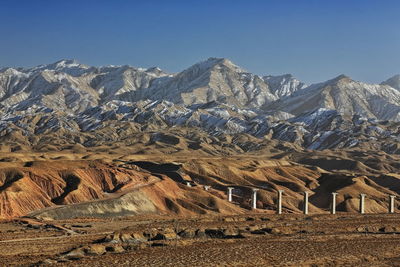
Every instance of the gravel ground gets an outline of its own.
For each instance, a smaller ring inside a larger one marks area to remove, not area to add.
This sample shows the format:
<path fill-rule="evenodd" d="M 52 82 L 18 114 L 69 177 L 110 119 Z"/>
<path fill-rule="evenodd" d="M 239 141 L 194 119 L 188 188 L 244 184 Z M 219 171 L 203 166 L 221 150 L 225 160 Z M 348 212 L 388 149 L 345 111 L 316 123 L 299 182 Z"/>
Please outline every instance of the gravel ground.
<path fill-rule="evenodd" d="M 64 226 L 73 230 L 82 229 L 87 230 L 70 235 L 48 227 L 33 227 L 14 222 L 0 223 L 0 262 L 2 266 L 19 265 L 30 265 L 45 262 L 60 266 L 219 266 L 400 266 L 400 216 L 395 215 L 339 215 L 335 216 L 319 215 L 305 217 L 298 215 L 277 216 L 273 215 L 248 215 L 224 217 L 188 219 L 181 218 L 171 221 L 171 217 L 154 220 L 144 219 L 145 225 L 137 219 L 125 218 L 113 224 L 106 221 L 62 221 Z M 83 255 L 74 260 L 60 260 L 60 255 L 75 248 L 96 244 L 107 234 L 101 231 L 108 230 L 112 232 L 133 232 L 148 229 L 170 229 L 178 224 L 183 228 L 211 228 L 263 229 L 267 227 L 272 233 L 258 233 L 250 231 L 241 238 L 196 238 L 162 241 L 163 246 L 133 246 L 118 253 L 108 251 L 98 255 Z M 23 232 L 26 238 L 21 238 Z M 109 228 L 104 227 L 108 222 Z"/>

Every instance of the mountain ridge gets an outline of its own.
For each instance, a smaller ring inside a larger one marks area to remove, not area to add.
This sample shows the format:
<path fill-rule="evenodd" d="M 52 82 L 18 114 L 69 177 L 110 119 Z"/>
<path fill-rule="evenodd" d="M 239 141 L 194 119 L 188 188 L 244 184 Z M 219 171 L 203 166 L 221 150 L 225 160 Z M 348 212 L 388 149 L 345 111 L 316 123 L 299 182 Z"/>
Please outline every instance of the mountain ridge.
<path fill-rule="evenodd" d="M 147 145 L 157 144 L 156 134 L 161 134 L 171 140 L 183 138 L 184 150 L 199 146 L 211 154 L 212 148 L 219 151 L 242 151 L 258 149 L 267 145 L 266 140 L 291 143 L 304 149 L 365 148 L 370 149 L 378 147 L 391 153 L 397 153 L 397 143 L 400 137 L 397 126 L 400 119 L 400 91 L 384 82 L 380 84 L 369 84 L 353 80 L 344 74 L 322 83 L 307 85 L 289 74 L 274 76 L 269 75 L 261 76 L 250 73 L 224 58 L 209 58 L 177 73 L 167 73 L 156 67 L 144 69 L 126 65 L 95 67 L 84 65 L 75 60 L 62 60 L 49 64 L 26 69 L 3 68 L 0 72 L 0 135 L 6 146 L 15 149 L 26 147 L 42 148 L 52 146 L 51 142 L 89 146 L 104 144 L 110 142 L 130 144 L 137 138 L 148 138 Z M 203 134 L 213 136 L 221 140 L 202 138 Z M 226 140 L 245 140 L 238 142 L 228 145 Z M 192 136 L 186 131 L 190 130 L 199 132 Z M 173 134 L 167 133 L 173 129 Z"/>

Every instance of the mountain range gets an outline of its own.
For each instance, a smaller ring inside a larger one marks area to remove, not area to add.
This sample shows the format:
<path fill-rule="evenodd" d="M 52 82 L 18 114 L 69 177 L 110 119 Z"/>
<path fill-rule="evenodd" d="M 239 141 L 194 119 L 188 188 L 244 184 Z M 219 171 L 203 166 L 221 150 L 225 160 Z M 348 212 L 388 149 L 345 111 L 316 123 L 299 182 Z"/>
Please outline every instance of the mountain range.
<path fill-rule="evenodd" d="M 248 152 L 272 147 L 279 150 L 296 149 L 320 150 L 325 149 L 380 150 L 390 153 L 400 153 L 398 146 L 400 127 L 400 74 L 378 84 L 370 84 L 353 80 L 349 77 L 342 75 L 321 83 L 307 85 L 289 74 L 274 76 L 269 75 L 261 76 L 250 73 L 224 58 L 210 58 L 178 73 L 168 73 L 156 67 L 146 69 L 129 66 L 112 66 L 95 67 L 81 64 L 74 60 L 62 60 L 55 63 L 31 68 L 4 68 L 0 70 L 0 129 L 1 151 L 35 150 L 46 151 L 61 150 L 73 146 L 84 148 L 116 145 L 133 148 L 129 153 L 145 153 L 146 147 L 156 147 L 159 151 L 196 150 L 207 154 L 222 153 Z"/>

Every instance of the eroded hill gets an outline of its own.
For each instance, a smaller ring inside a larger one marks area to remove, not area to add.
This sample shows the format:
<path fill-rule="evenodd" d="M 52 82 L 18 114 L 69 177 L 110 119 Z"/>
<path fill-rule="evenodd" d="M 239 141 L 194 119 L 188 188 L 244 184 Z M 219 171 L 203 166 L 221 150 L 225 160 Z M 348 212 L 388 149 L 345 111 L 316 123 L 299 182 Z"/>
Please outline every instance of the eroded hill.
<path fill-rule="evenodd" d="M 387 212 L 388 194 L 398 194 L 400 190 L 400 176 L 396 174 L 398 167 L 398 158 L 384 154 L 350 154 L 335 152 L 317 152 L 312 153 L 295 152 L 291 153 L 281 153 L 268 157 L 249 155 L 227 157 L 186 155 L 178 156 L 129 156 L 110 154 L 96 155 L 103 160 L 90 159 L 88 154 L 67 154 L 63 156 L 59 154 L 39 153 L 26 154 L 22 157 L 4 156 L 0 165 L 0 218 L 9 218 L 28 215 L 44 219 L 63 219 L 79 217 L 96 217 L 125 216 L 141 214 L 164 214 L 188 216 L 198 214 L 239 214 L 249 212 L 251 208 L 250 200 L 253 188 L 259 189 L 257 207 L 260 212 L 275 213 L 277 190 L 284 190 L 284 198 L 283 209 L 285 213 L 299 213 L 302 209 L 303 191 L 310 191 L 310 212 L 323 213 L 330 211 L 330 192 L 338 192 L 337 207 L 338 212 L 358 212 L 359 193 L 367 194 L 366 211 L 374 213 Z M 234 187 L 232 203 L 228 202 L 226 193 L 229 186 Z M 210 190 L 205 190 L 205 185 L 211 186 Z"/>

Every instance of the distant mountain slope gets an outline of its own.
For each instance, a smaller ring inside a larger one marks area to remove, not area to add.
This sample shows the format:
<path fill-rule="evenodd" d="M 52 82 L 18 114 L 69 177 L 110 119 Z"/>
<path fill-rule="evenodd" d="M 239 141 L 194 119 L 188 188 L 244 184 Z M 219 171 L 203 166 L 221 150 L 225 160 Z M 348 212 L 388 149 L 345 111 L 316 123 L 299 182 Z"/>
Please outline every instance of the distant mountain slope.
<path fill-rule="evenodd" d="M 266 106 L 266 109 L 273 110 L 279 110 L 290 113 L 294 115 L 299 115 L 303 113 L 313 111 L 322 108 L 337 110 L 340 114 L 350 117 L 355 115 L 359 115 L 368 118 L 374 118 L 382 120 L 391 120 L 398 121 L 400 118 L 399 114 L 400 110 L 400 92 L 392 87 L 387 85 L 373 85 L 355 81 L 343 75 L 323 83 L 313 85 L 303 90 L 298 91 L 289 97 L 282 98 L 271 105 Z"/>
<path fill-rule="evenodd" d="M 276 100 L 281 96 L 291 94 L 304 85 L 290 76 L 279 84 L 272 77 L 263 79 L 263 78 L 245 71 L 226 59 L 218 58 L 210 58 L 176 74 L 168 74 L 157 68 L 144 69 L 127 66 L 108 66 L 99 68 L 86 66 L 72 60 L 64 60 L 48 65 L 43 65 L 29 69 L 16 69 L 8 68 L 0 71 L 0 94 L 3 98 L 1 103 L 8 107 L 23 102 L 23 108 L 32 105 L 44 105 L 48 107 L 55 103 L 62 110 L 81 111 L 88 107 L 98 105 L 99 101 L 103 103 L 112 100 L 128 100 L 132 102 L 144 100 L 165 100 L 182 105 L 202 104 L 214 101 L 239 107 L 257 108 Z M 273 86 L 272 92 L 269 85 Z"/>
<path fill-rule="evenodd" d="M 132 101 L 136 101 L 145 99 L 158 100 L 166 100 L 174 103 L 187 105 L 200 104 L 214 101 L 239 107 L 259 107 L 266 103 L 270 103 L 278 98 L 271 93 L 267 84 L 259 76 L 246 72 L 227 59 L 211 58 L 207 60 L 194 65 L 183 71 L 166 79 L 158 81 L 148 88 L 144 88 L 129 95 Z"/>
<path fill-rule="evenodd" d="M 300 81 L 294 77 L 290 74 L 284 74 L 286 75 L 275 76 L 271 76 L 271 75 L 262 77 L 264 80 L 268 85 L 273 94 L 279 97 L 288 96 L 299 90 L 306 88 L 307 86 L 306 84 Z"/>
<path fill-rule="evenodd" d="M 388 85 L 398 90 L 400 90 L 400 74 L 399 74 L 397 75 L 396 75 L 392 77 L 381 83 L 383 85 Z"/>
<path fill-rule="evenodd" d="M 91 147 L 112 143 L 131 144 L 139 141 L 150 146 L 166 138 L 167 146 L 180 146 L 181 150 L 191 149 L 208 153 L 233 153 L 257 150 L 269 145 L 276 147 L 278 142 L 282 142 L 284 149 L 290 142 L 295 148 L 322 149 L 347 148 L 352 149 L 377 149 L 392 153 L 398 153 L 400 109 L 399 75 L 395 76 L 379 85 L 355 81 L 343 75 L 328 81 L 308 86 L 289 74 L 277 76 L 258 76 L 246 71 L 225 58 L 210 58 L 178 73 L 169 74 L 156 67 L 146 69 L 127 66 L 115 66 L 93 67 L 81 64 L 74 60 L 64 60 L 31 68 L 4 68 L 0 70 L 0 139 L 5 150 L 40 149 L 58 150 L 69 145 L 80 145 Z"/>

